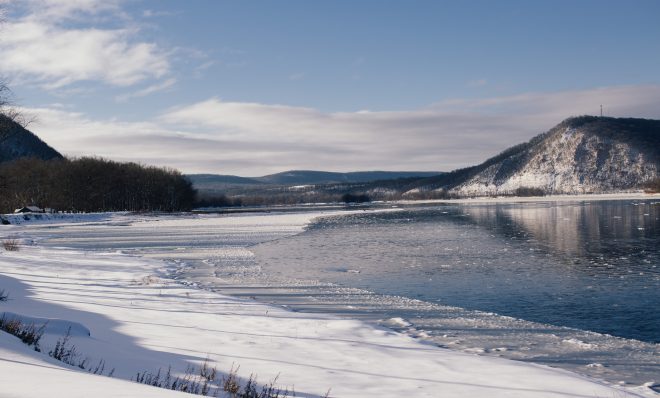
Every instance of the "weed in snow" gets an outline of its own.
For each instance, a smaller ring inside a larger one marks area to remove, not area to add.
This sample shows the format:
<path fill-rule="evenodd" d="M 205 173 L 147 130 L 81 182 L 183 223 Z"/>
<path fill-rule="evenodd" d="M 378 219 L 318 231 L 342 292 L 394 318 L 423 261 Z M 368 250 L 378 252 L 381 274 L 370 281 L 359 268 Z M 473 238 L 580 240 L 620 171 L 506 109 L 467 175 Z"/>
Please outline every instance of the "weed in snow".
<path fill-rule="evenodd" d="M 188 368 L 183 376 L 172 376 L 170 366 L 165 373 L 160 368 L 156 373 L 138 372 L 133 380 L 139 383 L 167 389 L 205 396 L 219 396 L 221 392 L 228 393 L 223 395 L 233 398 L 280 398 L 295 397 L 295 391 L 283 390 L 276 387 L 277 377 L 266 385 L 259 387 L 256 376 L 252 375 L 243 384 L 237 374 L 239 367 L 232 367 L 228 374 L 219 379 L 216 367 L 210 367 L 207 359 L 199 369 L 192 366 Z"/>
<path fill-rule="evenodd" d="M 94 366 L 90 364 L 89 358 L 81 358 L 81 355 L 77 351 L 75 345 L 70 344 L 70 333 L 71 329 L 70 326 L 66 333 L 62 338 L 57 340 L 55 347 L 47 354 L 57 360 L 72 366 L 74 366 L 94 374 L 102 375 L 105 370 L 105 361 L 102 359 Z M 114 368 L 107 375 L 111 377 L 114 373 Z"/>
<path fill-rule="evenodd" d="M 34 347 L 34 351 L 40 352 L 39 342 L 42 336 L 45 328 L 45 324 L 38 328 L 33 324 L 27 325 L 23 324 L 19 319 L 7 319 L 4 315 L 0 320 L 0 330 L 4 331 L 17 337 L 24 343 L 29 346 Z"/>
<path fill-rule="evenodd" d="M 2 242 L 3 248 L 7 251 L 18 251 L 19 249 L 19 244 L 18 240 L 14 239 L 4 239 Z"/>

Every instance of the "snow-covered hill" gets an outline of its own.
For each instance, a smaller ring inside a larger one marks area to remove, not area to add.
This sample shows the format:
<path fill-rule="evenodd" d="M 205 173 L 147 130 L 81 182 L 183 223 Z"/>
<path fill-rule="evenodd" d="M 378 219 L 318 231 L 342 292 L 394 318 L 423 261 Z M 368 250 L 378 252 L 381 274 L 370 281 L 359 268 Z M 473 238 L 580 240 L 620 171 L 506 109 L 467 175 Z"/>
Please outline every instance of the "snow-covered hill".
<path fill-rule="evenodd" d="M 511 148 L 477 166 L 455 171 L 425 183 L 421 189 L 443 189 L 462 196 L 472 196 L 514 194 L 518 188 L 537 188 L 548 194 L 602 193 L 638 189 L 645 183 L 657 178 L 660 167 L 660 121 L 655 120 L 612 118 L 583 116 L 567 119 L 549 131 L 534 138 L 528 142 Z"/>

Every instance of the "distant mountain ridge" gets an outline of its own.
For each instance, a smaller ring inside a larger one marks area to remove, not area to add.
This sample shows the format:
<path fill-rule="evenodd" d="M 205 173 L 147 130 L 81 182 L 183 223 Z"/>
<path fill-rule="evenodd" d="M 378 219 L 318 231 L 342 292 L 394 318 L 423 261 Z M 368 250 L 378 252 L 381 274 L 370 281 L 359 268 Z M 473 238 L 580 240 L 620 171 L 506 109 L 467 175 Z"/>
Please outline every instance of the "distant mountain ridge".
<path fill-rule="evenodd" d="M 256 178 L 257 180 L 268 183 L 285 185 L 292 184 L 317 184 L 340 183 L 356 183 L 415 177 L 427 177 L 441 174 L 440 172 L 400 171 L 370 171 L 344 172 L 346 173 L 305 170 L 293 170 Z"/>
<path fill-rule="evenodd" d="M 262 185 L 264 183 L 255 179 L 246 177 L 241 177 L 233 175 L 205 174 L 189 174 L 185 176 L 199 189 L 209 188 L 214 187 L 229 186 L 252 185 Z"/>
<path fill-rule="evenodd" d="M 347 173 L 305 170 L 292 170 L 284 172 L 258 177 L 242 177 L 230 175 L 198 174 L 191 174 L 186 176 L 192 181 L 194 186 L 199 189 L 218 189 L 224 186 L 257 185 L 305 185 L 328 184 L 355 183 L 369 182 L 381 180 L 390 180 L 402 178 L 418 177 L 420 178 L 442 174 L 440 172 L 390 171 L 379 171 L 345 172 Z"/>
<path fill-rule="evenodd" d="M 61 154 L 22 126 L 4 115 L 0 115 L 0 163 L 6 162 L 25 157 L 33 157 L 45 160 L 63 158 Z"/>
<path fill-rule="evenodd" d="M 435 177 L 419 181 L 407 193 L 412 194 L 420 191 L 441 190 L 461 196 L 475 196 L 513 194 L 519 188 L 537 188 L 548 194 L 558 194 L 599 193 L 638 188 L 646 182 L 657 179 L 660 166 L 660 120 L 582 116 L 567 119 L 545 133 L 535 137 L 528 142 L 514 146 L 476 166 L 458 170 Z"/>

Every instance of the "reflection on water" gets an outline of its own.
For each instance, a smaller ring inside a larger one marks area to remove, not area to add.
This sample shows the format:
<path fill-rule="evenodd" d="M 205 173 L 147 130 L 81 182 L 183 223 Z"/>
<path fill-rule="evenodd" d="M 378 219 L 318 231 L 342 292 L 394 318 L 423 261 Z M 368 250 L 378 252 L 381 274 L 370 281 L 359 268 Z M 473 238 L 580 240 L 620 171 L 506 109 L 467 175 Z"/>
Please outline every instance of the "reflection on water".
<path fill-rule="evenodd" d="M 605 258 L 618 258 L 620 254 L 634 252 L 636 247 L 654 250 L 658 237 L 657 207 L 648 202 L 634 203 L 613 201 L 593 204 L 587 203 L 545 203 L 510 205 L 496 205 L 470 208 L 471 216 L 478 224 L 497 229 L 506 236 L 523 232 L 529 235 L 539 244 L 561 256 L 569 258 L 581 257 L 596 261 Z"/>

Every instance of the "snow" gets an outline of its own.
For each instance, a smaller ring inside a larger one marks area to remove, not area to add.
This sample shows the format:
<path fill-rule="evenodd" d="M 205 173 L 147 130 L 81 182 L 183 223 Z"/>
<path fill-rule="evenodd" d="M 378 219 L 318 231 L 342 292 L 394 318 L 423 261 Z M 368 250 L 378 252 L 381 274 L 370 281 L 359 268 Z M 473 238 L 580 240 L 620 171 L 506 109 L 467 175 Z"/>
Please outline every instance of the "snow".
<path fill-rule="evenodd" d="M 81 223 L 98 222 L 110 219 L 116 215 L 125 214 L 127 213 L 18 213 L 14 214 L 8 214 L 0 215 L 0 218 L 6 220 L 13 225 L 40 224 L 47 224 L 70 223 L 74 222 Z"/>
<path fill-rule="evenodd" d="M 47 323 L 39 354 L 10 335 L 0 331 L 0 397 L 164 397 L 182 394 L 127 381 L 138 372 L 172 368 L 174 372 L 184 372 L 189 365 L 199 366 L 206 360 L 223 373 L 238 365 L 243 378 L 256 373 L 260 382 L 268 382 L 279 375 L 278 384 L 284 387 L 294 386 L 298 397 L 321 397 L 330 388 L 332 397 L 426 397 L 449 396 L 540 397 L 657 396 L 649 386 L 625 389 L 554 368 L 454 351 L 420 343 L 409 336 L 361 322 L 325 314 L 306 314 L 189 287 L 167 277 L 172 267 L 161 260 L 115 253 L 43 247 L 36 244 L 25 244 L 16 252 L 0 252 L 0 289 L 9 293 L 9 300 L 0 304 L 0 311 L 35 324 Z M 201 223 L 207 228 L 226 228 L 258 234 L 299 232 L 318 213 L 278 215 L 173 217 L 158 221 L 145 216 L 135 222 L 146 231 L 167 223 L 189 229 Z M 115 368 L 113 377 L 92 375 L 59 362 L 45 355 L 69 328 L 77 351 L 92 363 L 105 360 L 107 369 Z M 23 242 L 34 242 L 25 226 L 5 226 L 5 232 L 20 233 Z M 105 227 L 115 221 L 112 215 L 99 215 L 87 220 Z M 408 324 L 405 319 L 391 319 L 393 325 Z"/>
<path fill-rule="evenodd" d="M 123 380 L 88 374 L 64 367 L 59 362 L 47 357 L 28 348 L 17 338 L 6 333 L 0 332 L 0 396 L 5 398 L 40 397 L 105 397 L 128 398 L 141 397 L 145 398 L 176 397 L 191 397 L 187 394 L 160 389 Z"/>

